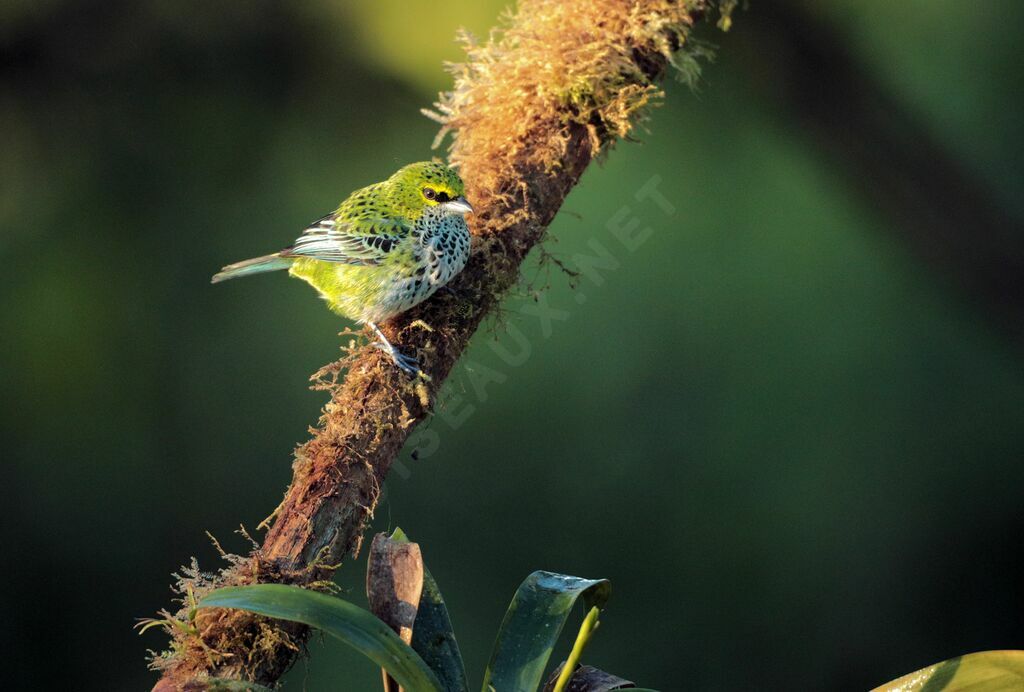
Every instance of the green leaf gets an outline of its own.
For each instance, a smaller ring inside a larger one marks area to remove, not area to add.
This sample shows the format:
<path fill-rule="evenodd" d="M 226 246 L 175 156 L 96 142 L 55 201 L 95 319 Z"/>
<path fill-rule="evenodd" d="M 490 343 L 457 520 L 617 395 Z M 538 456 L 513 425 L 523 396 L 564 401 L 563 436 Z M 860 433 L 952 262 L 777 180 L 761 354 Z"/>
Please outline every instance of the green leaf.
<path fill-rule="evenodd" d="M 429 571 L 424 567 L 423 587 L 413 630 L 411 645 L 442 682 L 443 688 L 448 692 L 468 692 L 468 683 L 463 662 L 446 606 L 438 586 Z"/>
<path fill-rule="evenodd" d="M 1024 689 L 1024 651 L 1005 650 L 974 653 L 954 658 L 928 667 L 907 675 L 877 688 L 872 692 L 968 692 L 993 692 L 1015 689 Z"/>
<path fill-rule="evenodd" d="M 484 679 L 483 692 L 513 690 L 526 692 L 538 689 L 543 679 L 545 668 L 562 629 L 576 600 L 582 595 L 587 608 L 603 607 L 610 596 L 611 584 L 606 580 L 590 580 L 538 570 L 526 578 L 518 589 L 503 620 Z"/>
<path fill-rule="evenodd" d="M 411 646 L 423 659 L 441 681 L 446 692 L 468 692 L 468 683 L 464 665 L 445 603 L 438 586 L 428 569 L 424 565 L 424 576 L 422 592 L 413 629 Z M 397 526 L 390 537 L 396 541 L 409 541 L 408 536 Z"/>
<path fill-rule="evenodd" d="M 436 692 L 443 689 L 436 677 L 419 655 L 403 642 L 390 628 L 371 613 L 339 598 L 293 586 L 277 584 L 261 584 L 257 585 L 221 588 L 210 593 L 198 604 L 200 608 L 218 607 L 242 609 L 265 616 L 297 622 L 317 628 L 339 639 L 362 653 L 385 670 L 408 692 Z"/>

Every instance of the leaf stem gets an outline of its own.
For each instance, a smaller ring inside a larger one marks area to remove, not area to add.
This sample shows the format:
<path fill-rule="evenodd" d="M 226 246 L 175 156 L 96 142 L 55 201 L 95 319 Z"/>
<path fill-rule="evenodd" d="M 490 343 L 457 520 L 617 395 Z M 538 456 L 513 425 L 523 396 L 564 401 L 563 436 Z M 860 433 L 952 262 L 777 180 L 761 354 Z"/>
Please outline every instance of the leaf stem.
<path fill-rule="evenodd" d="M 563 667 L 552 692 L 564 692 L 567 685 L 582 655 L 584 649 L 599 626 L 600 609 L 595 606 L 589 612 L 582 623 L 572 650 Z"/>

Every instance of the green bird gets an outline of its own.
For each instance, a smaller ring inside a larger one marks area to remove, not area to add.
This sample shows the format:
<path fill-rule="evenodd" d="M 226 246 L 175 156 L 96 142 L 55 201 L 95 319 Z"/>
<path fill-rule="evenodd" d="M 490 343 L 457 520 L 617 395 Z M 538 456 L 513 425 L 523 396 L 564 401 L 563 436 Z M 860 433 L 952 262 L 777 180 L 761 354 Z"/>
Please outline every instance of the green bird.
<path fill-rule="evenodd" d="M 420 373 L 416 360 L 400 352 L 384 335 L 376 324 L 404 312 L 431 296 L 464 268 L 470 255 L 470 235 L 464 216 L 474 210 L 464 196 L 464 185 L 456 171 L 440 162 L 422 162 L 406 165 L 386 180 L 355 191 L 333 212 L 307 227 L 291 246 L 275 253 L 228 265 L 211 278 L 213 283 L 264 272 L 287 269 L 291 275 L 310 283 L 336 314 L 369 326 L 380 340 L 378 346 L 388 353 L 399 368 L 412 375 Z"/>

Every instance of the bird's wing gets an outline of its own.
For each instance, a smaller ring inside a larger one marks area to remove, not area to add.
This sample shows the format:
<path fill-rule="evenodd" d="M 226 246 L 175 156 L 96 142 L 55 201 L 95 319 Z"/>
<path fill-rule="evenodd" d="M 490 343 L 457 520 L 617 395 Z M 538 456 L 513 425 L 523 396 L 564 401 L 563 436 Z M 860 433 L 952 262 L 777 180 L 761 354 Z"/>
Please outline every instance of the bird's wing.
<path fill-rule="evenodd" d="M 409 227 L 400 221 L 381 219 L 365 219 L 345 220 L 332 213 L 309 226 L 297 239 L 294 244 L 279 254 L 285 257 L 306 257 L 324 261 L 357 265 L 379 265 L 410 231 Z"/>

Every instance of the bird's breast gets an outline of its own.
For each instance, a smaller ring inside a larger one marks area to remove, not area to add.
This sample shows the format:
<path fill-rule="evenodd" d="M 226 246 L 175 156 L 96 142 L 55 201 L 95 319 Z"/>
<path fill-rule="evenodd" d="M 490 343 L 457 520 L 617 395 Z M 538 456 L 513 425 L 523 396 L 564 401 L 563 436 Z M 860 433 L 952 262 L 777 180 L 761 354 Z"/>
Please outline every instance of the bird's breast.
<path fill-rule="evenodd" d="M 429 219 L 417 228 L 418 242 L 418 255 L 417 270 L 422 270 L 422 274 L 435 288 L 444 285 L 465 267 L 470 252 L 470 235 L 464 219 L 459 215 L 445 215 L 433 219 Z"/>

